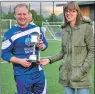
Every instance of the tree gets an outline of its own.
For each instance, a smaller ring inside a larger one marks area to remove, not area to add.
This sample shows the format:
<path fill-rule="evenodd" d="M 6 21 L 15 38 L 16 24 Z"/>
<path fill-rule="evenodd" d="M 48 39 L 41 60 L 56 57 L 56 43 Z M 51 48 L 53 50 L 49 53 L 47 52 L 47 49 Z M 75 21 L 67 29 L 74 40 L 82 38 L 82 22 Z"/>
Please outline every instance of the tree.
<path fill-rule="evenodd" d="M 32 14 L 33 22 L 37 25 L 41 27 L 42 25 L 43 20 L 44 22 L 44 17 L 42 15 L 38 15 L 34 10 L 30 10 L 30 11 Z"/>
<path fill-rule="evenodd" d="M 50 22 L 58 22 L 62 20 L 60 19 L 58 19 L 56 15 L 54 14 L 56 13 L 51 13 L 51 15 L 46 19 Z"/>
<path fill-rule="evenodd" d="M 8 13 L 3 15 L 2 19 L 15 19 L 14 14 L 13 12 L 8 12 Z"/>

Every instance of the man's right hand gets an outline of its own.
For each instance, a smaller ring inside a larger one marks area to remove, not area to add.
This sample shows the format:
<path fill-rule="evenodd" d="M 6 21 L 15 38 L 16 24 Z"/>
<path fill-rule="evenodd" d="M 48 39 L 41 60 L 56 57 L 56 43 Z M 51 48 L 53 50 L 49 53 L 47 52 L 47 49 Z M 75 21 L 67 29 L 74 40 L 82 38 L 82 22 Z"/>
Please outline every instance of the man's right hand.
<path fill-rule="evenodd" d="M 14 65 L 14 63 L 22 65 L 24 67 L 30 67 L 32 63 L 27 61 L 29 60 L 26 58 L 20 59 L 22 58 L 18 58 L 14 56 L 10 59 L 10 63 L 11 61 Z"/>
<path fill-rule="evenodd" d="M 26 59 L 20 59 L 20 64 L 24 67 L 30 67 L 32 63 L 28 62 L 28 59 L 24 58 Z"/>

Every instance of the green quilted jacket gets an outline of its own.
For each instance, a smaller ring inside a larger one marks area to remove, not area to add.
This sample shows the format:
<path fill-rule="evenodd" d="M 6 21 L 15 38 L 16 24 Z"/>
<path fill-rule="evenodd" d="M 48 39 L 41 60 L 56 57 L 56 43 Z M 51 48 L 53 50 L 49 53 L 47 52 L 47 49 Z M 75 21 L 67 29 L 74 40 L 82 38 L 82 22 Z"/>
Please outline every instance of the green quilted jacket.
<path fill-rule="evenodd" d="M 69 86 L 73 88 L 84 88 L 91 87 L 92 81 L 91 72 L 90 74 L 91 65 L 94 61 L 94 36 L 93 32 L 92 25 L 91 21 L 87 20 L 82 20 L 75 28 L 71 28 L 68 24 L 68 26 L 63 26 L 62 33 L 63 33 L 62 36 L 61 47 L 61 51 L 55 56 L 48 58 L 52 61 L 50 62 L 52 63 L 61 59 L 61 64 L 59 68 L 59 83 L 63 86 Z"/>

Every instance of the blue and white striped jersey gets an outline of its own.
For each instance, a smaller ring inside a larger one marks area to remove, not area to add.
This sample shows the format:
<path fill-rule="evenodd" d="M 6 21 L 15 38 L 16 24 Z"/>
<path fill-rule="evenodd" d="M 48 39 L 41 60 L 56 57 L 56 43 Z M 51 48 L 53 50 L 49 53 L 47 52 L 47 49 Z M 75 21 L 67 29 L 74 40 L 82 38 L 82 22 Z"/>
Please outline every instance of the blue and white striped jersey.
<path fill-rule="evenodd" d="M 20 58 L 29 58 L 30 55 L 33 54 L 33 50 L 31 46 L 30 48 L 31 45 L 30 40 L 31 34 L 33 34 L 35 32 L 39 33 L 40 36 L 41 34 L 41 38 L 43 42 L 46 46 L 46 49 L 48 45 L 43 33 L 40 28 L 41 27 L 39 27 L 35 25 L 27 24 L 29 25 L 25 28 L 21 28 L 15 25 L 16 26 L 14 26 L 6 32 L 5 31 L 4 37 L 2 43 L 2 50 L 1 55 L 2 59 L 4 59 L 6 61 L 10 62 L 10 58 L 13 56 Z M 26 74 L 30 74 L 33 70 L 34 67 L 35 69 L 34 70 L 37 68 L 38 72 L 39 70 L 39 66 L 36 65 L 35 67 L 33 65 L 30 66 L 32 67 L 26 68 L 25 68 L 19 64 L 13 64 L 14 72 L 15 75 Z M 38 55 L 39 49 L 36 47 L 35 53 Z"/>

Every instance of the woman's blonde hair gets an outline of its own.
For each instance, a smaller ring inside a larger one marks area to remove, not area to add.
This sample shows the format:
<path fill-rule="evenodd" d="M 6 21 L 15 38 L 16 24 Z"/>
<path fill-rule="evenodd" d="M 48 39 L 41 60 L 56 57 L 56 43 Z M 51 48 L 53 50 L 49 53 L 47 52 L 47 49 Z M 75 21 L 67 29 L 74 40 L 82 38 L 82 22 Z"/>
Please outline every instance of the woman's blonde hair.
<path fill-rule="evenodd" d="M 64 16 L 64 25 L 66 26 L 68 24 L 68 20 L 67 22 L 65 15 L 65 12 L 70 9 L 70 10 L 75 9 L 76 10 L 78 14 L 76 20 L 76 25 L 79 24 L 80 20 L 82 19 L 82 15 L 79 7 L 78 4 L 77 5 L 75 1 L 71 1 L 67 3 L 64 7 L 64 12 L 63 10 L 64 14 L 63 12 Z"/>

